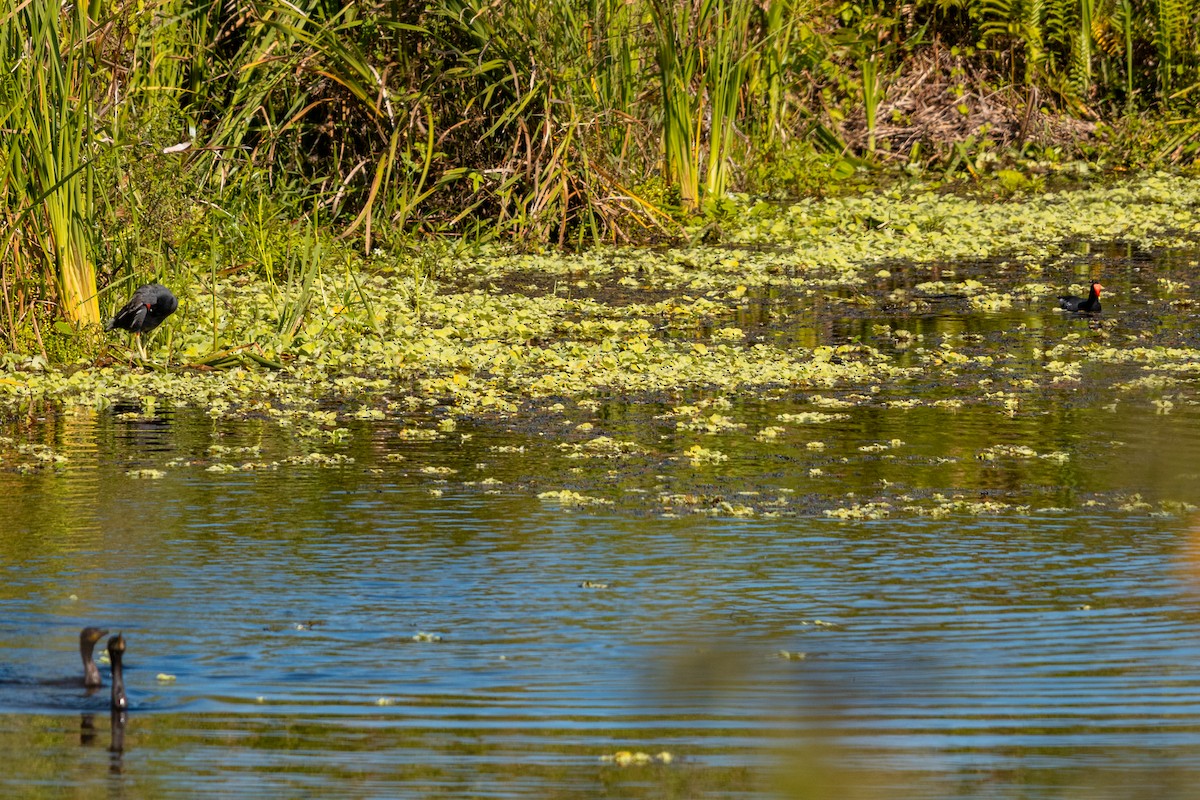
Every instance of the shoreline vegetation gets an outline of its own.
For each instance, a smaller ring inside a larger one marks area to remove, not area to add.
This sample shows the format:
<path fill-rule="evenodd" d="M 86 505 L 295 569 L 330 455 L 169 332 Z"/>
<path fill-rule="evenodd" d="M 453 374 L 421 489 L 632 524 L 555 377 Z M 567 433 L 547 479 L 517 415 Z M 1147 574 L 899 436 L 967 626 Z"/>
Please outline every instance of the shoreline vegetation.
<path fill-rule="evenodd" d="M 1119 237 L 1123 219 L 1107 220 L 1082 233 L 1050 224 L 1089 226 L 1061 210 L 1112 193 L 1194 192 L 1188 180 L 1200 141 L 1193 91 L 1200 81 L 1200 35 L 1188 6 L 981 3 L 859 6 L 784 2 L 620 0 L 554 4 L 445 1 L 431 4 L 162 0 L 141 4 L 95 2 L 65 6 L 0 1 L 4 67 L 0 344 L 7 365 L 111 364 L 120 350 L 97 329 L 139 283 L 155 278 L 183 294 L 185 306 L 158 340 L 172 364 L 278 369 L 325 357 L 329 370 L 372 371 L 426 358 L 417 332 L 446 331 L 445 340 L 486 341 L 490 325 L 473 311 L 495 304 L 506 319 L 518 297 L 481 292 L 470 303 L 449 289 L 475 271 L 578 252 L 570 276 L 613 259 L 712 261 L 704 247 L 777 246 L 792 277 L 848 265 L 922 258 L 920 234 L 935 230 L 969 256 L 980 235 L 962 215 L 1018 207 L 1027 242 L 1049 249 L 1073 236 Z M 754 259 L 712 276 L 713 292 L 771 282 L 772 272 Z M 670 269 L 641 266 L 665 285 L 626 276 L 652 299 L 674 290 Z M 557 310 L 532 307 L 522 324 L 540 338 L 573 333 L 537 320 Z M 341 340 L 348 335 L 381 348 L 375 363 Z M 607 312 L 575 308 L 571 313 L 606 320 Z M 1142 184 L 1120 176 L 1155 173 Z"/>
<path fill-rule="evenodd" d="M 387 254 L 326 256 L 316 229 L 300 230 L 288 247 L 280 281 L 264 280 L 255 270 L 200 271 L 180 288 L 180 309 L 146 342 L 154 361 L 132 372 L 126 346 L 116 338 L 94 342 L 98 354 L 58 367 L 39 355 L 0 355 L 0 408 L 26 414 L 48 400 L 76 408 L 196 406 L 218 417 L 266 417 L 297 425 L 335 427 L 339 421 L 432 412 L 435 423 L 453 426 L 455 418 L 518 414 L 563 400 L 584 408 L 602 396 L 687 396 L 710 391 L 726 396 L 805 390 L 878 391 L 953 365 L 961 401 L 1003 405 L 1078 379 L 1081 365 L 1103 363 L 1135 365 L 1171 385 L 1200 360 L 1200 351 L 1170 339 L 1168 329 L 1129 338 L 1109 316 L 1039 351 L 1033 375 L 1025 362 L 996 366 L 1006 355 L 947 336 L 924 343 L 902 328 L 902 318 L 927 314 L 941 302 L 964 313 L 1016 313 L 1030 318 L 1012 330 L 1017 340 L 1030 334 L 1066 285 L 1079 294 L 1106 262 L 1105 243 L 1146 253 L 1172 254 L 1174 267 L 1153 285 L 1175 315 L 1194 307 L 1186 277 L 1198 266 L 1200 181 L 1162 175 L 996 201 L 906 187 L 883 193 L 777 203 L 742 199 L 730 213 L 720 242 L 651 248 L 598 246 L 581 253 L 515 252 L 495 244 L 462 253 L 430 247 L 420 259 L 397 263 Z M 819 307 L 828 318 L 897 319 L 871 341 L 821 335 L 784 311 Z M 49 330 L 49 341 L 70 347 L 82 334 Z M 754 322 L 755 309 L 767 309 L 775 319 Z"/>

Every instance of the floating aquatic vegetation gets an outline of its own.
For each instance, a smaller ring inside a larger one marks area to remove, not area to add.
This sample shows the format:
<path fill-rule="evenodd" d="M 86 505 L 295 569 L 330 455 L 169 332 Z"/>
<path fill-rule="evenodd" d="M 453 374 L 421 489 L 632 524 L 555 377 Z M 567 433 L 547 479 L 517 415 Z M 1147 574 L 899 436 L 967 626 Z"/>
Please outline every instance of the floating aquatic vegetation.
<path fill-rule="evenodd" d="M 340 466 L 354 463 L 354 457 L 344 454 L 324 454 L 317 452 L 312 452 L 307 454 L 293 456 L 283 459 L 281 463 L 296 465 L 329 467 Z"/>
<path fill-rule="evenodd" d="M 1081 380 L 1081 375 L 1083 364 L 1079 362 L 1048 361 L 1044 366 L 1044 370 L 1054 374 L 1055 378 L 1059 380 L 1072 380 L 1077 381 Z"/>
<path fill-rule="evenodd" d="M 208 454 L 213 457 L 226 457 L 234 455 L 252 455 L 256 456 L 261 455 L 261 445 L 235 446 L 229 446 L 214 444 L 207 448 Z"/>
<path fill-rule="evenodd" d="M 600 436 L 581 443 L 569 442 L 559 443 L 558 449 L 567 451 L 566 457 L 571 459 L 592 458 L 606 458 L 615 459 L 647 454 L 648 450 L 634 441 L 624 440 L 619 440 L 606 436 Z"/>
<path fill-rule="evenodd" d="M 16 443 L 12 438 L 4 437 L 0 442 L 0 448 L 8 448 L 11 452 L 6 457 L 17 462 L 13 468 L 18 474 L 55 473 L 62 473 L 71 461 L 69 457 L 56 451 L 48 445 L 27 443 Z M 4 450 L 0 449 L 0 456 L 5 456 Z"/>
<path fill-rule="evenodd" d="M 1011 294 L 1000 292 L 986 292 L 986 293 L 970 295 L 969 302 L 972 307 L 979 310 L 992 311 L 998 311 L 1012 308 L 1014 299 Z"/>
<path fill-rule="evenodd" d="M 622 767 L 634 765 L 647 765 L 655 763 L 666 764 L 672 763 L 675 757 L 669 751 L 662 751 L 653 755 L 640 751 L 621 750 L 614 753 L 600 756 L 601 762 L 612 763 Z"/>
<path fill-rule="evenodd" d="M 1149 512 L 1154 510 L 1154 506 L 1145 500 L 1140 493 L 1134 493 L 1118 501 L 1118 509 L 1127 512 Z"/>
<path fill-rule="evenodd" d="M 717 413 L 706 416 L 696 417 L 689 420 L 679 420 L 676 424 L 677 429 L 707 434 L 715 434 L 742 429 L 746 427 L 746 423 L 740 423 L 725 415 Z"/>
<path fill-rule="evenodd" d="M 850 506 L 828 509 L 823 512 L 825 516 L 843 520 L 877 520 L 891 516 L 892 504 L 885 501 L 866 503 L 857 503 Z"/>
<path fill-rule="evenodd" d="M 439 431 L 431 429 L 424 429 L 404 428 L 396 433 L 397 438 L 404 440 L 415 441 L 433 441 L 444 437 Z"/>
<path fill-rule="evenodd" d="M 613 501 L 608 499 L 592 497 L 568 490 L 558 490 L 542 492 L 537 495 L 539 500 L 557 503 L 564 506 L 581 506 L 612 505 Z"/>
<path fill-rule="evenodd" d="M 994 461 L 1002 458 L 1023 459 L 1041 459 L 1064 463 L 1070 459 L 1069 453 L 1061 451 L 1056 451 L 1044 453 L 1040 453 L 1030 447 L 1023 445 L 995 445 L 978 452 L 975 458 L 986 461 Z"/>
<path fill-rule="evenodd" d="M 716 464 L 729 460 L 728 455 L 724 454 L 719 451 L 705 448 L 699 445 L 695 445 L 684 451 L 684 456 L 690 460 L 693 465 L 705 465 Z"/>
<path fill-rule="evenodd" d="M 803 424 L 822 424 L 834 421 L 849 419 L 849 414 L 806 411 L 805 412 L 787 413 L 776 414 L 776 419 L 781 422 Z"/>
<path fill-rule="evenodd" d="M 166 472 L 155 469 L 133 469 L 125 472 L 126 476 L 137 479 L 160 479 L 166 476 Z"/>
<path fill-rule="evenodd" d="M 914 286 L 914 290 L 920 293 L 932 295 L 951 295 L 965 297 L 975 295 L 986 290 L 985 285 L 977 280 L 970 279 L 955 283 L 939 280 L 919 283 Z"/>
<path fill-rule="evenodd" d="M 883 452 L 901 447 L 905 444 L 902 440 L 897 439 L 893 439 L 886 442 L 877 442 L 859 446 L 857 450 L 864 453 L 874 453 Z"/>
<path fill-rule="evenodd" d="M 419 631 L 411 637 L 411 641 L 429 643 L 442 641 L 443 637 L 439 634 Z"/>
<path fill-rule="evenodd" d="M 17 452 L 29 456 L 36 461 L 46 464 L 64 464 L 70 461 L 69 457 L 56 451 L 48 445 L 38 444 L 19 444 L 15 448 Z"/>
<path fill-rule="evenodd" d="M 1161 500 L 1159 510 L 1152 512 L 1152 516 L 1171 518 L 1180 518 L 1187 517 L 1193 514 L 1197 511 L 1197 506 L 1188 502 L 1175 500 Z"/>
<path fill-rule="evenodd" d="M 855 406 L 854 402 L 848 400 L 826 395 L 810 395 L 806 398 L 808 403 L 819 407 L 840 409 L 843 408 L 851 408 Z"/>
<path fill-rule="evenodd" d="M 331 444 L 346 440 L 351 435 L 347 428 L 339 427 L 325 428 L 314 426 L 301 426 L 296 429 L 296 434 L 301 437 L 311 439 L 318 439 Z"/>
<path fill-rule="evenodd" d="M 125 412 L 115 415 L 115 418 L 125 422 L 146 422 L 154 420 L 154 414 L 147 414 L 140 412 Z"/>
<path fill-rule="evenodd" d="M 251 461 L 249 462 L 244 462 L 237 467 L 237 471 L 246 472 L 254 471 L 273 470 L 278 469 L 280 465 L 279 462 L 265 462 L 259 461 L 257 462 Z"/>
<path fill-rule="evenodd" d="M 1013 295 L 1028 301 L 1053 297 L 1057 295 L 1061 292 L 1061 288 L 1047 283 L 1034 282 L 1022 284 L 1014 288 Z"/>
<path fill-rule="evenodd" d="M 997 515 L 1024 515 L 1030 513 L 1029 505 L 1015 505 L 993 500 L 980 500 L 961 497 L 945 497 L 941 495 L 935 495 L 928 505 L 904 505 L 901 510 L 912 515 L 936 518 L 943 518 L 954 515 L 974 516 Z"/>

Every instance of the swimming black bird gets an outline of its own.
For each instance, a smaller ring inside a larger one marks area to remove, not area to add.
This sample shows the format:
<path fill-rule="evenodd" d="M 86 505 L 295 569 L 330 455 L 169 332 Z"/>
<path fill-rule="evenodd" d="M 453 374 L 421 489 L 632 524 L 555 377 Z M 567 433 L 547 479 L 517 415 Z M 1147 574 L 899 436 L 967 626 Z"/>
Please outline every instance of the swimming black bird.
<path fill-rule="evenodd" d="M 130 300 L 105 326 L 105 331 L 119 328 L 133 332 L 137 337 L 138 348 L 144 361 L 147 358 L 142 341 L 141 334 L 152 331 L 177 309 L 178 301 L 170 290 L 158 283 L 149 283 L 139 287 Z"/>
<path fill-rule="evenodd" d="M 1058 298 L 1060 308 L 1068 311 L 1093 314 L 1101 312 L 1101 306 L 1099 301 L 1100 293 L 1104 288 L 1100 283 L 1092 281 L 1088 298 L 1082 298 L 1070 296 L 1062 296 Z"/>
<path fill-rule="evenodd" d="M 100 687 L 102 683 L 99 671 L 93 659 L 93 652 L 95 646 L 109 631 L 89 626 L 82 629 L 80 633 L 80 651 L 84 669 L 83 686 L 88 687 Z"/>
<path fill-rule="evenodd" d="M 109 638 L 107 648 L 111 663 L 112 684 L 111 691 L 111 710 L 116 711 L 123 711 L 127 709 L 127 699 L 123 679 L 122 659 L 125 648 L 125 641 L 122 634 L 118 634 Z"/>

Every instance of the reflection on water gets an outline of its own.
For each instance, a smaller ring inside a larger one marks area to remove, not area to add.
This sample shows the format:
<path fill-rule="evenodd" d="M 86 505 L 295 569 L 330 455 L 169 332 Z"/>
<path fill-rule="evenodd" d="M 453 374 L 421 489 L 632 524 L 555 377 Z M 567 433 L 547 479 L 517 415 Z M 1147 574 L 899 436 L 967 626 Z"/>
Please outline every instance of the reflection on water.
<path fill-rule="evenodd" d="M 433 442 L 401 435 L 429 420 L 395 419 L 303 434 L 263 421 L 220 421 L 184 409 L 148 416 L 66 411 L 11 423 L 4 432 L 15 444 L 44 445 L 67 461 L 0 446 L 0 752 L 6 753 L 5 792 L 59 794 L 105 788 L 144 798 L 210 793 L 300 796 L 508 796 L 1085 797 L 1183 796 L 1200 771 L 1200 573 L 1190 506 L 1200 498 L 1197 420 L 1191 387 L 1176 388 L 1170 415 L 1145 402 L 1113 406 L 1109 373 L 1023 399 L 1019 414 L 1003 403 L 908 407 L 905 395 L 954 396 L 954 380 L 928 375 L 840 411 L 842 418 L 793 425 L 769 447 L 753 435 L 785 414 L 812 411 L 812 391 L 785 390 L 739 401 L 724 412 L 747 426 L 741 433 L 704 438 L 663 413 L 685 401 L 605 404 L 596 414 L 605 435 L 639 444 L 618 457 L 582 457 L 574 445 L 591 438 L 564 424 L 561 436 L 513 421 L 480 421 Z M 129 718 L 109 716 L 107 694 L 48 683 L 78 675 L 77 631 L 89 623 L 125 634 Z M 964 348 L 1006 339 L 1006 350 L 1034 370 L 1042 344 L 1074 322 L 1056 318 L 1056 334 L 998 316 L 969 322 Z M 701 469 L 675 456 L 693 443 L 718 441 L 729 462 Z M 612 504 L 572 507 L 536 495 L 565 488 Z M 619 766 L 613 755 L 644 752 L 649 762 Z"/>

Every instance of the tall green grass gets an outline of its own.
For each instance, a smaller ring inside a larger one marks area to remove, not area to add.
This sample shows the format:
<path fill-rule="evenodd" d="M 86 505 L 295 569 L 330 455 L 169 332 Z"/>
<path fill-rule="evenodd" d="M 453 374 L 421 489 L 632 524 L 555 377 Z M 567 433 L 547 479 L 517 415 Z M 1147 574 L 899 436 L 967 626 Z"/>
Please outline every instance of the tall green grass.
<path fill-rule="evenodd" d="M 3 181 L 0 185 L 8 225 L 0 250 L 5 299 L 5 313 L 10 338 L 15 337 L 19 317 L 28 317 L 36 301 L 54 298 L 66 319 L 79 324 L 99 324 L 93 235 L 96 225 L 91 163 L 94 153 L 92 88 L 86 7 L 9 0 L 0 7 L 0 70 L 2 74 L 0 125 L 4 130 Z"/>
<path fill-rule="evenodd" d="M 669 0 L 652 0 L 652 12 L 655 30 L 655 50 L 662 104 L 662 134 L 665 176 L 679 191 L 681 203 L 686 209 L 695 210 L 700 202 L 699 169 L 700 155 L 698 151 L 697 130 L 701 123 L 701 99 L 696 90 L 697 77 L 701 68 L 700 30 L 701 26 L 700 9 L 691 2 L 674 3 Z"/>

